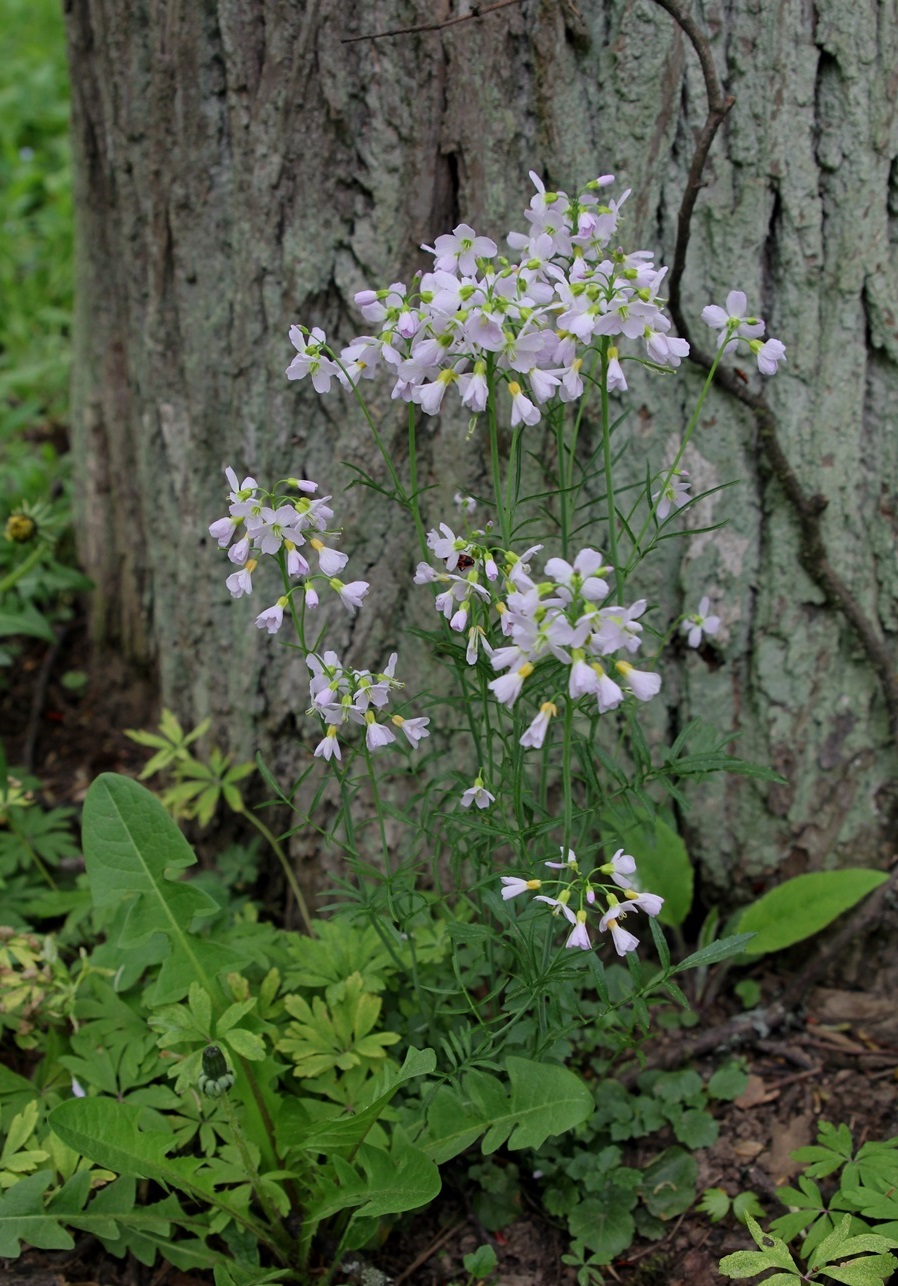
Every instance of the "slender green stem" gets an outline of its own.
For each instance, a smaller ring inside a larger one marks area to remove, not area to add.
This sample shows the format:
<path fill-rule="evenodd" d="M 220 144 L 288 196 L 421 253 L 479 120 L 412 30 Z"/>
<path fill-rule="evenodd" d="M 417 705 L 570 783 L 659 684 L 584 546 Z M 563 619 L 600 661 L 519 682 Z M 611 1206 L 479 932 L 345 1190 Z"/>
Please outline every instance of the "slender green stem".
<path fill-rule="evenodd" d="M 679 448 L 663 479 L 662 485 L 657 494 L 658 498 L 652 505 L 636 538 L 634 551 L 631 557 L 634 561 L 627 568 L 628 573 L 641 558 L 642 541 L 649 527 L 671 481 L 677 471 L 680 462 L 697 424 L 705 400 L 712 385 L 715 373 L 723 354 L 723 344 L 718 350 L 708 373 L 695 408 L 685 431 Z"/>
<path fill-rule="evenodd" d="M 290 861 L 276 837 L 255 813 L 247 811 L 244 815 L 256 828 L 272 848 L 281 866 L 295 900 L 307 934 L 312 937 L 316 936 L 308 906 L 297 880 Z"/>
<path fill-rule="evenodd" d="M 49 550 L 49 546 L 40 542 L 18 566 L 14 568 L 0 581 L 0 597 L 10 589 L 36 565 L 37 565 Z"/>
<path fill-rule="evenodd" d="M 280 1232 L 281 1222 L 279 1213 L 265 1194 L 257 1168 L 253 1161 L 228 1094 L 224 1093 L 220 1100 L 232 1132 L 232 1136 L 240 1154 L 247 1176 L 254 1193 L 268 1220 L 275 1240 L 279 1247 L 279 1254 L 283 1255 L 286 1248 L 281 1242 Z"/>
<path fill-rule="evenodd" d="M 572 747 L 573 709 L 571 699 L 566 699 L 564 705 L 564 729 L 562 745 L 562 788 L 564 812 L 563 847 L 562 860 L 567 861 L 567 852 L 572 842 L 573 812 Z"/>
<path fill-rule="evenodd" d="M 507 551 L 511 546 L 511 536 L 508 516 L 503 500 L 497 418 L 496 411 L 494 364 L 491 354 L 488 359 L 488 385 L 489 389 L 487 409 L 489 426 L 491 467 L 493 488 L 502 544 Z"/>
<path fill-rule="evenodd" d="M 411 493 L 410 498 L 410 506 L 418 537 L 422 558 L 427 559 L 427 547 L 425 531 L 420 509 L 418 486 L 416 429 L 416 419 L 414 405 L 409 403 L 408 423 L 409 463 Z"/>
<path fill-rule="evenodd" d="M 606 501 L 608 509 L 609 550 L 615 577 L 617 602 L 621 601 L 625 580 L 625 575 L 619 563 L 617 532 L 618 517 L 616 507 L 612 462 L 609 399 L 607 385 L 607 349 L 609 345 L 607 340 L 603 340 L 601 354 L 601 409 L 603 453 L 606 488 Z"/>
<path fill-rule="evenodd" d="M 564 422 L 562 414 L 556 414 L 554 422 L 559 479 L 559 519 L 562 555 L 566 560 L 569 555 L 571 532 L 571 497 L 565 485 L 566 470 L 565 461 L 566 446 L 564 432 Z"/>

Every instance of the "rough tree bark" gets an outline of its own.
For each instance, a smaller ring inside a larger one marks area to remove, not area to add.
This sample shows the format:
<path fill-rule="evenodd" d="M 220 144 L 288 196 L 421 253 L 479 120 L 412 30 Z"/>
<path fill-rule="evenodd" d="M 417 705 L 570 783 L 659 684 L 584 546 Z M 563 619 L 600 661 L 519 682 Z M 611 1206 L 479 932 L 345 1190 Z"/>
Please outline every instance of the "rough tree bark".
<path fill-rule="evenodd" d="M 193 0 L 67 0 L 79 219 L 74 418 L 81 555 L 94 582 L 94 636 L 157 671 L 162 700 L 189 723 L 210 714 L 242 757 L 259 747 L 288 780 L 307 751 L 303 673 L 226 595 L 223 562 L 205 530 L 222 511 L 224 464 L 268 479 L 299 472 L 337 490 L 347 477 L 342 460 L 379 472 L 375 450 L 348 399 L 323 400 L 284 381 L 289 323 L 321 324 L 339 343 L 362 329 L 351 305 L 355 290 L 405 278 L 424 262 L 417 246 L 464 219 L 499 240 L 529 199 L 528 168 L 569 189 L 608 170 L 633 189 L 627 234 L 669 262 L 690 159 L 707 107 L 698 58 L 671 17 L 652 0 L 516 0 L 463 22 L 372 39 L 347 38 L 446 21 L 472 10 L 465 0 Z M 699 0 L 692 15 L 707 34 L 720 82 L 736 100 L 712 148 L 695 214 L 681 294 L 688 313 L 740 286 L 788 346 L 787 368 L 767 389 L 783 450 L 806 493 L 827 498 L 820 525 L 830 558 L 880 642 L 895 647 L 898 502 L 898 325 L 895 318 L 898 187 L 895 73 L 898 33 L 894 0 Z M 740 733 L 739 752 L 779 768 L 789 784 L 771 789 L 735 780 L 703 788 L 686 823 L 691 846 L 715 886 L 843 863 L 882 863 L 895 813 L 894 758 L 882 681 L 852 625 L 802 566 L 802 532 L 747 408 L 719 390 L 708 404 L 687 461 L 698 488 L 739 479 L 692 520 L 699 526 L 729 515 L 726 529 L 669 545 L 652 594 L 671 615 L 709 590 L 720 595 L 722 657 L 714 669 L 693 653 L 665 669 L 669 726 L 707 710 Z M 411 592 L 412 532 L 362 490 L 340 505 L 357 574 L 374 582 L 370 609 L 336 626 L 357 657 L 376 666 L 392 647 Z M 678 380 L 640 381 L 630 428 L 637 451 L 670 452 L 702 376 L 695 371 Z M 437 498 L 476 484 L 483 461 L 450 420 L 427 436 L 432 522 L 443 516 Z M 382 400 L 401 457 L 402 416 Z"/>

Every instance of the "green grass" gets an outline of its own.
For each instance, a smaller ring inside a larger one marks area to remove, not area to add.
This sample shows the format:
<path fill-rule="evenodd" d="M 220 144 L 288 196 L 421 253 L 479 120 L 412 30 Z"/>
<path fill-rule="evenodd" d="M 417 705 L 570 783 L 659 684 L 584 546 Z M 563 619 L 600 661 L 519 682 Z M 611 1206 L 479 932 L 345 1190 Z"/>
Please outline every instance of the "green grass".
<path fill-rule="evenodd" d="M 48 494 L 60 475 L 60 460 L 50 438 L 54 427 L 67 422 L 73 256 L 70 148 L 68 136 L 69 91 L 60 0 L 0 0 L 0 519 L 21 499 L 36 500 Z"/>

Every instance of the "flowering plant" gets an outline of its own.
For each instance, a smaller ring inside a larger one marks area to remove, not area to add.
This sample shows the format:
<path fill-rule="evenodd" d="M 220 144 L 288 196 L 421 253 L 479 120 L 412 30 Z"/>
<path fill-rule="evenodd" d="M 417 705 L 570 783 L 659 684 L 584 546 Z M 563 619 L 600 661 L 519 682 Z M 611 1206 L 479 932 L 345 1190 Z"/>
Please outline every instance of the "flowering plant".
<path fill-rule="evenodd" d="M 406 283 L 357 292 L 356 302 L 370 330 L 335 352 L 321 328 L 290 327 L 295 356 L 286 372 L 288 380 L 309 380 L 321 396 L 342 386 L 358 398 L 385 461 L 395 499 L 412 517 L 421 552 L 413 583 L 431 587 L 440 621 L 439 649 L 457 672 L 470 729 L 467 756 L 478 765 L 470 778 L 441 786 L 440 801 L 460 889 L 474 888 L 482 912 L 484 889 L 500 878 L 504 901 L 546 885 L 532 870 L 534 852 L 552 830 L 564 856 L 552 895 L 534 897 L 570 926 L 565 946 L 592 950 L 591 932 L 608 933 L 619 956 L 635 951 L 639 939 L 621 925 L 630 912 L 659 916 L 665 898 L 641 888 L 633 855 L 621 848 L 620 810 L 654 808 L 653 786 L 682 803 L 675 779 L 687 775 L 681 757 L 654 762 L 637 711 L 660 693 L 662 647 L 681 631 L 692 649 L 714 636 L 722 625 L 707 596 L 664 631 L 646 599 L 627 592 L 641 564 L 695 498 L 683 461 L 713 376 L 711 371 L 670 465 L 650 476 L 644 491 L 618 482 L 610 398 L 627 391 L 627 363 L 670 374 L 688 357 L 689 343 L 673 334 L 662 293 L 666 272 L 646 250 L 625 251 L 618 242 L 622 208 L 630 192 L 610 198 L 613 175 L 599 176 L 573 198 L 530 175 L 536 190 L 524 215 L 528 229 L 508 234 L 509 258 L 465 222 L 424 248 L 433 258 L 432 268 Z M 356 669 L 306 636 L 322 590 L 334 592 L 350 612 L 361 607 L 370 585 L 340 580 L 348 558 L 331 546 L 333 512 L 313 481 L 287 479 L 292 499 L 229 470 L 230 511 L 209 528 L 238 569 L 226 582 L 234 598 L 249 593 L 261 554 L 278 561 L 283 593 L 256 617 L 257 626 L 276 634 L 289 612 L 310 674 L 310 714 L 326 728 L 313 753 L 351 782 L 356 746 L 345 763 L 339 738 L 354 724 L 366 729 L 362 751 L 378 799 L 371 754 L 396 742 L 400 730 L 411 752 L 431 733 L 430 717 L 385 712 L 398 688 L 395 651 L 381 673 Z M 426 528 L 417 473 L 419 414 L 437 416 L 452 397 L 470 414 L 468 439 L 484 434 L 494 494 L 485 502 L 459 491 L 454 498 L 459 517 Z M 708 305 L 702 319 L 719 334 L 716 362 L 740 346 L 755 356 L 760 374 L 773 375 L 786 350 L 748 310 L 744 293 L 731 290 L 724 307 Z M 409 477 L 403 481 L 363 400 L 364 384 L 381 376 L 391 382 L 391 397 L 409 405 Z M 524 493 L 526 443 L 543 421 L 554 449 L 554 472 L 535 498 Z M 599 402 L 601 469 L 590 472 L 581 459 L 588 398 Z M 543 541 L 521 547 L 520 532 L 534 527 L 534 498 L 547 533 Z M 494 870 L 497 852 L 521 872 L 503 876 Z M 352 828 L 344 808 L 344 849 L 354 852 Z M 573 845 L 592 859 L 586 875 L 573 854 Z M 416 848 L 434 840 L 422 818 Z M 467 823 L 452 822 L 453 802 L 466 811 Z M 501 420 L 507 420 L 508 453 L 501 451 Z"/>

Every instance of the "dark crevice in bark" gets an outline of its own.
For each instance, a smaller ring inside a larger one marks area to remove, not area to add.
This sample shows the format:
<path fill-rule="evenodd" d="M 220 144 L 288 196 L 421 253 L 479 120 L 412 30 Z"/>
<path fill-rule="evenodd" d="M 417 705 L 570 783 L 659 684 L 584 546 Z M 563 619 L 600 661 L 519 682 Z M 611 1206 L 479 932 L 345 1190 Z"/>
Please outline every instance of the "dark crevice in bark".
<path fill-rule="evenodd" d="M 733 372 L 720 366 L 715 373 L 715 382 L 729 394 L 751 410 L 755 418 L 760 447 L 789 504 L 799 531 L 799 560 L 804 570 L 821 590 L 828 605 L 840 611 L 856 632 L 868 661 L 880 683 L 893 742 L 898 740 L 898 681 L 891 653 L 876 627 L 832 565 L 823 537 L 820 518 L 828 503 L 823 495 L 806 493 L 790 464 L 780 441 L 777 420 L 764 398 L 744 387 Z M 677 241 L 670 283 L 670 311 L 680 335 L 690 340 L 692 361 L 709 371 L 714 360 L 695 345 L 681 303 L 680 290 L 694 209 L 708 152 L 719 127 L 734 101 L 724 97 L 714 69 L 707 37 L 674 0 L 654 0 L 674 18 L 690 38 L 702 65 L 708 100 L 708 115 L 695 151 L 679 215 Z"/>

